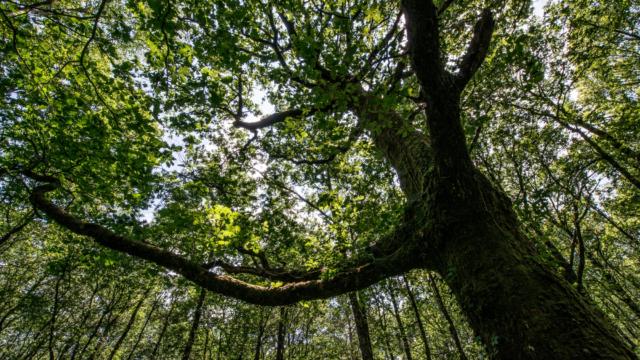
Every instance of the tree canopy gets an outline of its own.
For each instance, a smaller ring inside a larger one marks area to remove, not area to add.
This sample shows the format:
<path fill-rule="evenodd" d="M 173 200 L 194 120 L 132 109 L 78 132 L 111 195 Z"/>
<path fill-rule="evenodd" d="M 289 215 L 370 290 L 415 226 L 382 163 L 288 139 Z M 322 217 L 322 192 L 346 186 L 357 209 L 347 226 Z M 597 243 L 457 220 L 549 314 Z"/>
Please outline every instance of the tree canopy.
<path fill-rule="evenodd" d="M 221 357 L 290 358 L 394 358 L 398 356 L 497 358 L 637 358 L 640 333 L 640 96 L 640 5 L 630 0 L 603 1 L 565 0 L 549 2 L 541 16 L 534 15 L 531 1 L 432 0 L 184 0 L 10 1 L 0 3 L 0 197 L 0 295 L 0 355 L 9 358 L 158 358 Z M 335 352 L 345 328 L 348 323 L 349 353 Z M 385 330 L 399 337 L 392 345 Z"/>

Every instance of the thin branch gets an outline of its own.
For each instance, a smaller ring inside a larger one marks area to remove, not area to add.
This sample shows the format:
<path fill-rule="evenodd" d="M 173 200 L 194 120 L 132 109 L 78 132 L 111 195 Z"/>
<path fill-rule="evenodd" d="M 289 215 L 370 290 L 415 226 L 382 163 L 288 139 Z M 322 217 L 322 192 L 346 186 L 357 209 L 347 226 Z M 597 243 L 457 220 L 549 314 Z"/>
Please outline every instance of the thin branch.
<path fill-rule="evenodd" d="M 90 45 L 94 40 L 96 36 L 100 19 L 107 4 L 110 0 L 102 0 L 98 9 L 96 13 L 90 37 L 84 45 L 82 50 L 78 61 L 81 68 L 86 77 L 93 89 L 98 99 L 105 107 L 114 117 L 114 120 L 117 116 L 109 105 L 107 104 L 99 90 L 96 83 L 93 80 L 85 64 L 84 59 L 88 51 Z"/>
<path fill-rule="evenodd" d="M 437 15 L 438 17 L 442 15 L 453 3 L 456 0 L 446 0 L 438 7 L 437 11 Z"/>
<path fill-rule="evenodd" d="M 351 149 L 353 142 L 361 135 L 363 131 L 361 127 L 357 127 L 350 133 L 346 143 L 336 147 L 328 156 L 319 158 L 307 158 L 297 159 L 279 155 L 269 152 L 269 155 L 274 158 L 283 159 L 297 165 L 323 165 L 328 164 L 334 161 L 340 154 L 344 154 Z"/>
<path fill-rule="evenodd" d="M 97 32 L 99 21 L 106 6 L 109 0 L 102 0 L 96 13 L 90 37 L 83 47 L 79 59 L 81 66 L 84 67 L 84 59 L 91 43 L 95 39 Z"/>
<path fill-rule="evenodd" d="M 31 68 L 21 55 L 21 54 L 17 46 L 17 39 L 18 31 L 12 22 L 2 9 L 0 9 L 0 14 L 4 20 L 7 24 L 12 33 L 12 46 L 18 58 L 25 66 L 33 78 L 33 74 Z"/>
<path fill-rule="evenodd" d="M 394 22 L 380 42 L 379 42 L 369 54 L 366 61 L 364 66 L 356 76 L 355 79 L 362 79 L 372 68 L 374 61 L 381 51 L 389 46 L 391 41 L 397 32 L 399 23 L 402 16 L 401 10 L 397 15 Z"/>
<path fill-rule="evenodd" d="M 6 242 L 10 240 L 12 236 L 18 233 L 23 229 L 29 224 L 30 224 L 33 219 L 35 213 L 32 211 L 25 216 L 21 222 L 12 228 L 1 237 L 0 238 L 0 246 L 4 245 Z"/>

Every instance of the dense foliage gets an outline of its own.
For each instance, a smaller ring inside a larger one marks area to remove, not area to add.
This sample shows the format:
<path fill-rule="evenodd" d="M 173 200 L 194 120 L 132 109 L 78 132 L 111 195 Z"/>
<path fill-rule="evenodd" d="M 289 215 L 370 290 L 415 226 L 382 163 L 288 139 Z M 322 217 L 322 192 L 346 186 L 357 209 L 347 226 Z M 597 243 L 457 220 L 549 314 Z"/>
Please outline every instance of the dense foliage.
<path fill-rule="evenodd" d="M 475 302 L 451 293 L 447 285 L 458 269 L 435 271 L 427 266 L 387 269 L 388 247 L 397 244 L 423 188 L 420 167 L 438 172 L 435 159 L 420 155 L 408 158 L 399 147 L 435 133 L 427 118 L 432 97 L 415 71 L 400 1 L 366 0 L 155 0 L 7 1 L 0 3 L 0 358 L 211 359 L 367 359 L 363 327 L 368 329 L 373 358 L 483 358 L 495 356 L 501 340 L 472 332 L 460 303 Z M 542 16 L 533 15 L 531 1 L 435 0 L 441 61 L 451 73 L 470 70 L 460 99 L 461 123 L 472 164 L 510 198 L 523 234 L 530 238 L 539 259 L 574 289 L 583 301 L 604 313 L 627 348 L 638 353 L 640 344 L 640 24 L 640 4 L 630 0 L 605 1 L 565 0 L 548 3 Z M 368 284 L 326 290 L 329 284 L 380 262 Z M 479 64 L 469 66 L 469 43 L 482 42 L 482 25 L 492 28 Z M 287 298 L 277 295 L 303 283 L 322 284 Z M 193 273 L 195 263 L 214 281 Z M 258 295 L 237 290 L 244 287 L 261 290 Z M 254 303 L 287 307 L 254 306 L 233 297 Z M 369 119 L 372 110 L 384 115 Z"/>

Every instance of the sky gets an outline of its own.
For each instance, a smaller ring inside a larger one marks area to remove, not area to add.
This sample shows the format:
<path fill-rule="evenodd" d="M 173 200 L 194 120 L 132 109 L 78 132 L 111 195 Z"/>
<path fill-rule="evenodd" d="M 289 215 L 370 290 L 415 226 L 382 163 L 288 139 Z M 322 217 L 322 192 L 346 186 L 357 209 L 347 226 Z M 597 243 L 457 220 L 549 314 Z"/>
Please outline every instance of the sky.
<path fill-rule="evenodd" d="M 544 14 L 544 5 L 546 5 L 547 1 L 548 0 L 534 0 L 533 3 L 534 10 L 534 14 L 539 17 L 542 17 Z"/>

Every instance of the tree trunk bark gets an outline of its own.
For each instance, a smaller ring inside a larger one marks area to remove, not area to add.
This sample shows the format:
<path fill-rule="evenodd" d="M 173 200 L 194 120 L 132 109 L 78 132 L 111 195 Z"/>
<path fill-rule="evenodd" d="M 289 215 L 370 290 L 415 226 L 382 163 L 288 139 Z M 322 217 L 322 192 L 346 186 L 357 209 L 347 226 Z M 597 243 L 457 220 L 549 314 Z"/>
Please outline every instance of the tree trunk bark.
<path fill-rule="evenodd" d="M 438 216 L 447 216 L 438 220 L 443 225 L 438 227 L 440 242 L 432 259 L 435 268 L 450 287 L 474 331 L 482 340 L 493 359 L 633 359 L 637 358 L 600 311 L 586 301 L 571 285 L 551 271 L 542 263 L 531 242 L 522 235 L 510 203 L 503 194 L 493 189 L 487 180 L 476 172 L 472 180 L 463 180 L 459 177 L 456 185 L 441 185 L 436 201 Z"/>
<path fill-rule="evenodd" d="M 357 292 L 353 292 L 348 294 L 351 308 L 353 313 L 361 356 L 363 360 L 374 360 L 369 330 L 366 309 L 360 301 Z"/>
<path fill-rule="evenodd" d="M 476 334 L 480 337 L 491 357 L 498 359 L 637 359 L 615 329 L 595 306 L 586 302 L 571 286 L 542 263 L 532 243 L 523 235 L 509 199 L 477 170 L 470 158 L 461 121 L 460 97 L 467 84 L 481 65 L 489 49 L 494 23 L 491 11 L 485 10 L 474 27 L 467 51 L 458 61 L 458 71 L 452 74 L 441 61 L 451 54 L 441 54 L 439 20 L 434 2 L 427 0 L 401 0 L 406 25 L 407 43 L 413 70 L 421 87 L 421 96 L 427 105 L 425 111 L 433 160 L 428 184 L 419 201 L 428 214 L 424 221 L 432 227 L 424 243 L 424 256 L 428 267 L 437 271 L 449 286 Z M 407 199 L 415 199 L 417 194 L 408 194 Z"/>

